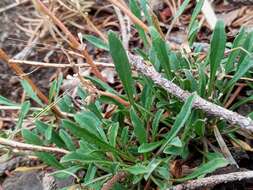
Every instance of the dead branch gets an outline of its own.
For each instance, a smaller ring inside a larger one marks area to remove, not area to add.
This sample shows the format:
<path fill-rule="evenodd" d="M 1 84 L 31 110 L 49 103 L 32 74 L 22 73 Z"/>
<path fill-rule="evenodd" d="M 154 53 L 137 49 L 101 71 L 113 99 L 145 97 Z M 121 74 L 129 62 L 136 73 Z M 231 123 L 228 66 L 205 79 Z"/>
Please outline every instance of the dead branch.
<path fill-rule="evenodd" d="M 163 88 L 168 92 L 182 101 L 185 101 L 192 93 L 189 92 L 182 89 L 174 83 L 166 79 L 159 73 L 155 70 L 153 66 L 147 66 L 142 58 L 138 56 L 133 55 L 129 52 L 128 55 L 130 62 L 135 68 L 137 71 L 152 79 L 154 83 Z M 246 129 L 252 132 L 253 132 L 253 121 L 249 118 L 243 116 L 235 112 L 233 112 L 227 109 L 210 102 L 204 99 L 197 95 L 196 96 L 193 105 L 194 108 L 200 109 L 206 112 L 207 113 L 223 119 L 224 119 L 232 124 L 236 124 L 240 126 L 242 129 Z"/>
<path fill-rule="evenodd" d="M 175 186 L 168 189 L 169 190 L 193 190 L 198 189 L 209 188 L 214 187 L 214 186 L 219 184 L 232 182 L 235 181 L 239 181 L 253 178 L 253 171 L 247 171 L 245 172 L 237 172 L 226 174 L 216 175 L 200 179 L 198 179 L 186 182 Z"/>
<path fill-rule="evenodd" d="M 3 138 L 0 138 L 0 144 L 3 145 L 8 146 L 19 149 L 35 151 L 44 152 L 49 152 L 60 153 L 67 154 L 70 152 L 64 149 L 49 147 L 47 147 L 35 145 L 30 144 L 22 143 L 15 141 Z"/>

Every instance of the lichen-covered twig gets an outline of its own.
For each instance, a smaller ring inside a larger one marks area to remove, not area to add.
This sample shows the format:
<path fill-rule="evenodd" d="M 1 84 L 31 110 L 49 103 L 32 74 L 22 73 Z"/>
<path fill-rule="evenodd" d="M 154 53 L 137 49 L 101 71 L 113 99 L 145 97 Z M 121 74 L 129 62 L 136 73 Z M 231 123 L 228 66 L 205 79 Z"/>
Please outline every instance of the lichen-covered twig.
<path fill-rule="evenodd" d="M 214 187 L 214 186 L 219 184 L 232 182 L 235 181 L 239 181 L 249 179 L 253 179 L 253 171 L 246 171 L 244 172 L 236 172 L 227 174 L 217 175 L 212 176 L 200 179 L 198 179 L 186 182 L 175 186 L 168 189 L 169 190 L 193 190 L 198 189 L 209 188 Z"/>
<path fill-rule="evenodd" d="M 168 92 L 182 101 L 185 101 L 191 94 L 191 93 L 182 89 L 174 83 L 169 80 L 168 80 L 155 70 L 153 66 L 149 66 L 145 64 L 144 60 L 139 56 L 136 56 L 130 53 L 128 53 L 128 55 L 130 62 L 135 68 L 137 71 L 146 76 L 152 79 L 154 83 L 163 88 Z M 223 119 L 224 119 L 232 124 L 236 124 L 242 128 L 250 131 L 253 132 L 253 121 L 249 118 L 243 116 L 237 113 L 217 105 L 206 100 L 197 95 L 196 96 L 193 105 L 194 108 L 200 109 L 206 112 L 207 113 Z"/>

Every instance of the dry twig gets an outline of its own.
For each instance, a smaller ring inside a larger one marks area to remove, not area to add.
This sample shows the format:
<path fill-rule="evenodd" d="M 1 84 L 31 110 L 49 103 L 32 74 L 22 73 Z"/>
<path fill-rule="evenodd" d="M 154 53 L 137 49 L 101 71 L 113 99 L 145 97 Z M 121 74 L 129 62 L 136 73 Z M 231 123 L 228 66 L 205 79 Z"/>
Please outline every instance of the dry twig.
<path fill-rule="evenodd" d="M 185 101 L 190 95 L 191 97 L 191 93 L 187 91 L 185 91 L 178 86 L 172 82 L 166 79 L 159 73 L 155 70 L 153 66 L 147 66 L 141 57 L 133 55 L 130 53 L 128 53 L 129 59 L 131 64 L 135 67 L 137 71 L 152 79 L 154 83 L 163 88 L 168 92 L 182 101 Z M 247 118 L 237 113 L 217 105 L 206 100 L 197 95 L 194 101 L 193 106 L 195 108 L 200 109 L 206 112 L 207 113 L 224 119 L 232 124 L 236 124 L 240 126 L 242 129 L 246 129 L 252 132 L 253 132 L 253 121 L 249 118 Z"/>
<path fill-rule="evenodd" d="M 252 179 L 253 177 L 253 171 L 247 171 L 245 172 L 237 172 L 226 174 L 216 175 L 200 179 L 198 179 L 186 182 L 182 184 L 177 185 L 168 189 L 169 190 L 191 190 L 207 188 L 210 187 L 208 188 L 214 187 L 214 186 L 219 184 L 232 182 L 235 181 L 239 181 L 247 179 Z"/>
<path fill-rule="evenodd" d="M 42 146 L 34 145 L 23 143 L 21 143 L 16 141 L 10 140 L 4 138 L 0 138 L 0 144 L 3 145 L 8 146 L 19 149 L 35 151 L 45 152 L 49 152 L 60 153 L 67 154 L 70 152 L 64 149 L 50 147 L 46 147 Z"/>

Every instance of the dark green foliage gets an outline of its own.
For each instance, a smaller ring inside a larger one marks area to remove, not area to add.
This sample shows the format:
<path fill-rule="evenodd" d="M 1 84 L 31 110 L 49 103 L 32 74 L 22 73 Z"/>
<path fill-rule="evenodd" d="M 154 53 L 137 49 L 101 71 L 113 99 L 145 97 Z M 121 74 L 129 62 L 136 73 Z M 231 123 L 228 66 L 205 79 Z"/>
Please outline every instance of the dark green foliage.
<path fill-rule="evenodd" d="M 85 77 L 100 90 L 113 94 L 130 103 L 128 107 L 111 97 L 100 95 L 93 102 L 84 103 L 89 94 L 80 86 L 76 92 L 82 102 L 78 108 L 68 91 L 59 96 L 63 78 L 61 75 L 52 83 L 49 94 L 50 103 L 56 104 L 64 114 L 69 115 L 62 119 L 51 119 L 47 122 L 41 115 L 51 116 L 51 112 L 46 109 L 43 104 L 26 81 L 20 81 L 28 97 L 41 107 L 43 111 L 37 111 L 29 101 L 25 101 L 22 105 L 14 103 L 0 95 L 0 104 L 11 107 L 16 106 L 21 108 L 14 136 L 21 131 L 26 143 L 43 146 L 52 146 L 68 150 L 69 153 L 58 158 L 53 154 L 38 152 L 34 154 L 46 163 L 58 169 L 54 175 L 62 179 L 74 174 L 79 170 L 85 170 L 85 177 L 78 182 L 86 187 L 99 190 L 106 181 L 118 172 L 127 172 L 127 178 L 124 182 L 116 184 L 114 189 L 143 189 L 146 183 L 150 182 L 152 188 L 167 189 L 175 182 L 179 183 L 188 180 L 204 176 L 221 167 L 225 167 L 228 163 L 221 153 L 214 151 L 220 148 L 213 135 L 212 128 L 215 124 L 224 137 L 237 142 L 237 129 L 219 118 L 207 115 L 201 110 L 193 109 L 196 96 L 200 96 L 221 106 L 225 106 L 239 80 L 247 86 L 244 97 L 240 97 L 232 102 L 229 108 L 235 110 L 242 105 L 253 100 L 252 94 L 253 84 L 246 79 L 242 80 L 242 77 L 252 78 L 253 74 L 252 69 L 253 33 L 248 33 L 243 29 L 239 32 L 232 45 L 226 42 L 225 27 L 223 21 L 218 21 L 212 35 L 209 52 L 204 60 L 200 59 L 198 50 L 191 49 L 195 53 L 190 55 L 182 51 L 175 51 L 170 48 L 168 43 L 154 25 L 146 0 L 136 1 L 130 0 L 130 7 L 135 16 L 142 20 L 146 20 L 150 28 L 149 32 L 145 32 L 140 26 L 134 25 L 144 46 L 134 51 L 144 58 L 146 65 L 150 64 L 164 76 L 192 94 L 183 102 L 169 94 L 163 89 L 159 87 L 151 80 L 139 73 L 133 72 L 127 54 L 116 32 L 109 32 L 108 43 L 96 37 L 89 35 L 83 36 L 87 41 L 99 48 L 107 51 L 112 58 L 119 79 L 124 89 L 118 92 L 115 86 L 101 81 L 93 76 Z M 180 160 L 192 162 L 192 157 L 195 152 L 198 156 L 194 171 L 188 175 L 175 178 L 170 170 L 171 163 Z M 203 0 L 199 0 L 193 12 L 188 31 L 189 44 L 193 45 L 200 26 L 197 19 L 203 5 Z M 25 119 L 31 116 L 32 111 L 35 116 L 35 126 L 32 130 L 24 129 L 23 124 Z M 190 1 L 186 0 L 179 9 L 172 22 L 180 16 L 186 8 Z M 211 148 L 203 146 L 203 142 L 212 144 Z M 233 77 L 226 78 L 228 74 Z M 253 117 L 251 112 L 248 117 Z M 228 51 L 225 47 L 231 47 Z"/>

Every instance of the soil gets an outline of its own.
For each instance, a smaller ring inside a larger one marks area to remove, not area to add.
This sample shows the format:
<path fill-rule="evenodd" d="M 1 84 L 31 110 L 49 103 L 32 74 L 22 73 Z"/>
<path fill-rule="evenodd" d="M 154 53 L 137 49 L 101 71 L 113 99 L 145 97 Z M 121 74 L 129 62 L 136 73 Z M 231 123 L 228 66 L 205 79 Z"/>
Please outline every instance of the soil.
<path fill-rule="evenodd" d="M 23 31 L 18 28 L 17 24 L 22 26 L 23 21 L 19 16 L 21 15 L 30 18 L 31 11 L 35 11 L 33 9 L 31 10 L 30 6 L 27 6 L 27 4 L 24 4 L 0 13 L 0 48 L 7 52 L 10 57 L 14 56 L 21 51 L 25 47 L 26 43 L 29 39 L 29 35 L 28 37 Z M 0 61 L 0 95 L 1 95 L 10 99 L 17 102 L 20 100 L 21 95 L 23 91 L 19 83 L 19 79 L 8 66 L 8 65 Z M 48 91 L 49 79 L 54 73 L 56 69 L 43 68 L 35 69 L 35 67 L 23 67 L 22 67 L 25 73 L 28 73 L 29 77 L 40 87 L 42 91 L 46 93 Z M 15 2 L 15 0 L 0 0 L 0 8 L 5 7 Z M 41 56 L 40 57 L 35 51 L 33 54 L 32 60 L 39 61 Z"/>

